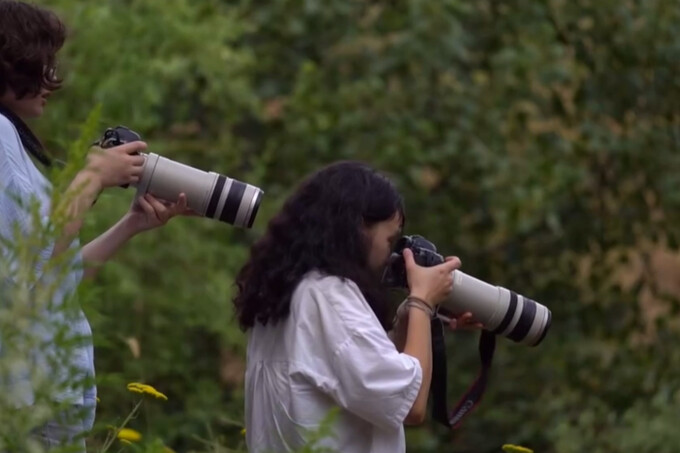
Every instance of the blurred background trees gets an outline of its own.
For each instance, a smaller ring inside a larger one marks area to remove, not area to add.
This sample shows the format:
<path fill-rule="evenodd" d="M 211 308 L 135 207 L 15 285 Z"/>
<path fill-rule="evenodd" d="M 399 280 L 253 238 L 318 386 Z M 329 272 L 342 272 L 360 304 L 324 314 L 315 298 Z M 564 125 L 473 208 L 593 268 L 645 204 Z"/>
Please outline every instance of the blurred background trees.
<path fill-rule="evenodd" d="M 530 296 L 553 310 L 553 327 L 541 347 L 528 348 L 500 340 L 491 383 L 483 403 L 454 435 L 433 424 L 408 431 L 409 451 L 498 452 L 504 442 L 522 444 L 541 452 L 672 452 L 680 445 L 680 433 L 674 426 L 680 413 L 680 356 L 678 323 L 680 259 L 677 249 L 680 191 L 680 6 L 679 0 L 567 0 L 256 1 L 40 0 L 66 20 L 72 34 L 60 57 L 65 87 L 51 98 L 46 117 L 35 124 L 50 149 L 60 157 L 94 107 L 101 104 L 101 130 L 121 123 L 141 133 L 152 151 L 203 169 L 219 172 L 264 188 L 266 197 L 252 230 L 239 230 L 207 219 L 175 219 L 167 228 L 136 238 L 100 275 L 86 304 L 95 334 L 100 401 L 98 420 L 103 427 L 130 411 L 124 383 L 143 380 L 168 395 L 168 403 L 150 406 L 131 426 L 181 451 L 206 449 L 200 440 L 211 438 L 228 447 L 239 443 L 242 417 L 245 337 L 231 317 L 232 279 L 273 213 L 302 177 L 319 166 L 339 159 L 361 159 L 391 174 L 407 199 L 407 231 L 431 238 L 443 253 L 460 255 L 466 272 Z M 449 336 L 450 397 L 457 397 L 477 374 L 476 334 L 458 333 Z M 91 238 L 122 215 L 131 201 L 132 189 L 105 192 L 91 215 L 83 239 Z"/>

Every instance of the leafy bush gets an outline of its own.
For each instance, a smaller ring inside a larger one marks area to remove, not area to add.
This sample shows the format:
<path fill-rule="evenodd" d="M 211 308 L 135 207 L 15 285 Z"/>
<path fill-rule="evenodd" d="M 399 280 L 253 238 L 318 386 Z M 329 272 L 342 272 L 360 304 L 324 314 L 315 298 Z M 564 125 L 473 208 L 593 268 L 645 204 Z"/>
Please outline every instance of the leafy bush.
<path fill-rule="evenodd" d="M 473 416 L 453 435 L 433 425 L 408 431 L 409 451 L 495 452 L 507 441 L 545 452 L 672 451 L 677 442 L 673 424 L 678 387 L 677 322 L 677 244 L 680 207 L 680 118 L 677 113 L 680 9 L 677 0 L 650 0 L 645 2 L 530 0 L 493 1 L 323 2 L 314 0 L 166 2 L 53 0 L 42 2 L 59 11 L 73 32 L 62 54 L 65 86 L 36 127 L 52 149 L 62 154 L 93 107 L 101 103 L 99 132 L 109 125 L 126 124 L 148 139 L 151 150 L 202 169 L 213 170 L 263 187 L 266 196 L 253 230 L 240 230 L 205 219 L 177 219 L 164 229 L 136 238 L 99 276 L 86 305 L 96 337 L 101 428 L 129 411 L 124 384 L 135 379 L 162 388 L 169 402 L 149 407 L 130 427 L 163 440 L 178 452 L 203 448 L 199 439 L 213 436 L 232 446 L 239 442 L 242 417 L 245 337 L 233 321 L 230 302 L 234 275 L 247 256 L 249 246 L 301 177 L 318 166 L 340 159 L 363 159 L 392 174 L 407 199 L 407 229 L 434 239 L 442 252 L 460 255 L 466 272 L 533 297 L 553 310 L 553 326 L 547 340 L 535 350 L 500 341 L 488 395 Z M 474 336 L 458 333 L 449 337 L 452 393 L 463 389 L 475 375 L 477 363 Z M 125 212 L 133 190 L 105 192 L 89 217 L 83 239 L 90 238 Z"/>

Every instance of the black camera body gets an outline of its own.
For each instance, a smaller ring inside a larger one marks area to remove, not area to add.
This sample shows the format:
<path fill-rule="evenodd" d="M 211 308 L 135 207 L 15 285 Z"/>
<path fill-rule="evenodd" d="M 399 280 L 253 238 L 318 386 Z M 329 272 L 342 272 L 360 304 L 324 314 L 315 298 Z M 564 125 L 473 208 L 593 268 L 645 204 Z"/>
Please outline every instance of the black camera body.
<path fill-rule="evenodd" d="M 437 248 L 433 243 L 421 236 L 417 235 L 401 237 L 395 246 L 383 275 L 383 284 L 389 287 L 396 288 L 408 288 L 408 283 L 403 253 L 406 248 L 410 249 L 413 253 L 415 263 L 424 267 L 430 267 L 435 266 L 444 262 L 444 257 L 437 252 Z"/>
<path fill-rule="evenodd" d="M 103 135 L 93 144 L 104 149 L 110 148 L 127 143 L 141 140 L 141 136 L 137 133 L 123 126 L 117 126 L 113 128 L 107 128 Z M 119 186 L 123 188 L 128 188 L 130 184 L 124 184 Z M 139 155 L 139 152 L 134 152 L 133 155 Z"/>
<path fill-rule="evenodd" d="M 95 144 L 103 148 L 109 148 L 131 142 L 141 140 L 141 136 L 137 133 L 123 126 L 117 126 L 113 128 L 107 128 L 102 136 Z"/>

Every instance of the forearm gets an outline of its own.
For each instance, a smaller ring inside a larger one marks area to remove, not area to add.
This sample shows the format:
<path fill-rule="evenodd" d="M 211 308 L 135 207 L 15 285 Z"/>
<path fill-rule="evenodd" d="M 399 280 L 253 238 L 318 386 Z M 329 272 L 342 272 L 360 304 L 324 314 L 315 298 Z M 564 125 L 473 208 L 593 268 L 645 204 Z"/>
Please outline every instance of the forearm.
<path fill-rule="evenodd" d="M 126 217 L 124 217 L 105 232 L 87 244 L 82 249 L 82 256 L 85 266 L 84 279 L 91 279 L 95 276 L 103 264 L 107 261 L 130 239 L 136 234 L 133 228 L 126 221 Z"/>
<path fill-rule="evenodd" d="M 69 248 L 70 244 L 79 233 L 83 223 L 83 216 L 90 209 L 101 189 L 101 185 L 98 179 L 91 174 L 84 172 L 80 172 L 71 183 L 67 189 L 66 193 L 60 203 L 53 207 L 52 211 L 52 215 L 58 218 L 63 216 L 65 220 L 65 224 L 61 234 L 56 242 L 52 253 L 52 257 L 57 256 Z"/>
<path fill-rule="evenodd" d="M 418 360 L 422 369 L 422 381 L 420 389 L 407 419 L 405 423 L 421 423 L 424 418 L 426 410 L 429 391 L 431 382 L 432 366 L 431 337 L 430 317 L 423 311 L 416 308 L 410 308 L 408 315 L 408 327 L 404 352 Z"/>

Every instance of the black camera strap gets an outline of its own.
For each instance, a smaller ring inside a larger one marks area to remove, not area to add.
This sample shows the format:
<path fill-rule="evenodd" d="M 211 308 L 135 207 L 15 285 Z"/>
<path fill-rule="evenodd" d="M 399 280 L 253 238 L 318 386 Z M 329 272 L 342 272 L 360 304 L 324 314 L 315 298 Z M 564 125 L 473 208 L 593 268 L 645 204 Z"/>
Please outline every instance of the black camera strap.
<path fill-rule="evenodd" d="M 481 333 L 479 344 L 479 351 L 481 362 L 481 370 L 475 380 L 449 414 L 446 403 L 447 399 L 447 364 L 446 349 L 443 324 L 441 320 L 435 317 L 431 322 L 433 360 L 432 365 L 432 376 L 430 393 L 432 398 L 432 418 L 447 427 L 454 429 L 459 427 L 464 417 L 470 413 L 480 402 L 486 388 L 495 349 L 496 339 L 494 333 L 484 330 Z"/>
<path fill-rule="evenodd" d="M 0 104 L 0 113 L 9 119 L 9 120 L 16 128 L 23 146 L 27 152 L 46 167 L 50 167 L 52 164 L 52 159 L 46 154 L 43 146 L 40 141 L 22 119 L 12 112 L 11 110 Z"/>

